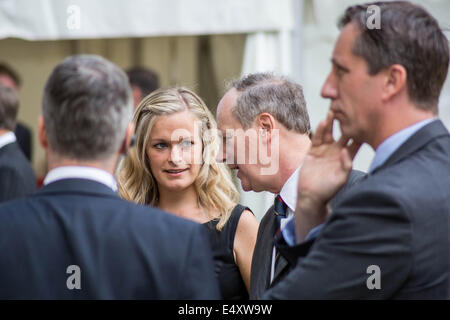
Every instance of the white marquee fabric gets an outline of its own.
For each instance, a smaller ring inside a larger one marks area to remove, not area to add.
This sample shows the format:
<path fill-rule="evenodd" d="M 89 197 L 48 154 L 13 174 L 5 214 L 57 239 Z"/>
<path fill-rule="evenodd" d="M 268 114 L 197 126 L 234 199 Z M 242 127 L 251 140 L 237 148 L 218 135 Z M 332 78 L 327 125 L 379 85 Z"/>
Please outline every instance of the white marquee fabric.
<path fill-rule="evenodd" d="M 49 40 L 72 39 L 138 37 L 177 35 L 191 35 L 229 33 L 249 33 L 257 31 L 274 31 L 292 27 L 291 0 L 229 0 L 223 1 L 211 0 L 56 0 L 0 0 L 0 38 L 15 37 L 30 40 Z"/>

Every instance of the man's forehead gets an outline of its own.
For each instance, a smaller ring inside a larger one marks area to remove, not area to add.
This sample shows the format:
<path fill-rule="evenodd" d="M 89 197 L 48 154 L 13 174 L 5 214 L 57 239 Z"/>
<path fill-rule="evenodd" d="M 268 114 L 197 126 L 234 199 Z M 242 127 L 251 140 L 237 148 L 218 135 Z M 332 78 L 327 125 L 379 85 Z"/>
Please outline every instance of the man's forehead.
<path fill-rule="evenodd" d="M 226 120 L 230 120 L 232 116 L 232 109 L 235 103 L 238 96 L 238 92 L 233 88 L 228 91 L 225 94 L 220 101 L 218 105 L 216 113 L 218 123 L 219 122 L 229 122 Z"/>
<path fill-rule="evenodd" d="M 0 74 L 0 83 L 5 86 L 12 89 L 17 90 L 17 86 L 13 79 L 9 76 L 6 74 Z"/>
<path fill-rule="evenodd" d="M 342 29 L 340 34 L 335 44 L 333 52 L 333 60 L 339 61 L 348 55 L 353 55 L 352 51 L 356 37 L 360 34 L 358 27 L 353 23 L 349 23 Z"/>
<path fill-rule="evenodd" d="M 236 89 L 232 88 L 231 89 L 227 91 L 220 101 L 218 106 L 217 109 L 217 113 L 231 112 L 231 109 L 234 105 L 239 94 Z"/>

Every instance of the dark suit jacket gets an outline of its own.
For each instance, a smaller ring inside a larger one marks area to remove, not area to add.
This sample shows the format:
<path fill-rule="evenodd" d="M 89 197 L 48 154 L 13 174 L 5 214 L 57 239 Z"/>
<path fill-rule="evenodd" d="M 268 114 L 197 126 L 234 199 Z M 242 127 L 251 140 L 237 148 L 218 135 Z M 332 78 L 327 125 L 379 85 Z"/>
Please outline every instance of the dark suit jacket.
<path fill-rule="evenodd" d="M 291 264 L 282 256 L 279 257 L 278 267 L 273 280 L 270 284 L 270 278 L 272 259 L 272 252 L 274 244 L 274 237 L 276 230 L 276 218 L 273 212 L 273 206 L 268 209 L 268 210 L 262 219 L 258 230 L 257 239 L 252 260 L 250 290 L 250 299 L 260 299 L 266 290 L 277 283 L 288 273 L 291 268 Z M 348 181 L 341 191 L 335 196 L 331 202 L 331 208 L 335 206 L 336 201 L 340 199 L 343 192 L 347 189 L 352 186 L 364 177 L 364 172 L 353 170 L 350 175 Z"/>
<path fill-rule="evenodd" d="M 22 197 L 35 192 L 36 190 L 36 182 L 34 173 L 29 162 L 25 157 L 23 153 L 20 149 L 17 143 L 11 143 L 0 148 L 0 202 Z"/>
<path fill-rule="evenodd" d="M 265 298 L 272 299 L 449 299 L 450 247 L 449 221 L 450 209 L 450 135 L 441 121 L 434 121 L 417 132 L 395 151 L 384 164 L 359 183 L 357 188 L 350 189 L 339 202 L 314 243 L 308 242 L 292 248 L 283 247 L 282 243 L 278 243 L 280 250 L 290 262 L 296 263 L 295 268 L 279 283 L 266 293 Z M 380 289 L 372 288 L 379 278 Z M 377 266 L 379 272 L 373 270 L 371 266 Z"/>
<path fill-rule="evenodd" d="M 15 133 L 17 140 L 17 142 L 26 157 L 29 161 L 31 161 L 32 149 L 32 137 L 31 130 L 24 124 L 20 122 L 17 122 L 16 126 Z"/>
<path fill-rule="evenodd" d="M 109 188 L 98 182 L 82 179 L 66 179 L 51 183 L 30 197 L 5 203 L 0 206 L 0 299 L 218 299 L 220 296 L 207 237 L 203 226 L 147 206 L 140 206 L 121 199 Z M 81 272 L 80 283 L 81 289 L 68 289 L 67 282 L 72 285 L 76 284 L 76 273 L 66 269 L 72 265 L 78 266 Z"/>

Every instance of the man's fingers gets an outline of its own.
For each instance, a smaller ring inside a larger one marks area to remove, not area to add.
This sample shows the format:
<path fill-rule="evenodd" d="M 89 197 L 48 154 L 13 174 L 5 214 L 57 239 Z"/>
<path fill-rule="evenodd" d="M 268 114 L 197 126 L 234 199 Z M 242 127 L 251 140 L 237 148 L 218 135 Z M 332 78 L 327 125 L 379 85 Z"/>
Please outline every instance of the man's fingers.
<path fill-rule="evenodd" d="M 352 159 L 350 156 L 348 149 L 342 149 L 340 153 L 340 158 L 341 164 L 344 169 L 345 172 L 349 172 L 352 168 L 353 162 L 352 164 Z"/>
<path fill-rule="evenodd" d="M 337 144 L 342 148 L 346 148 L 348 151 L 349 155 L 351 158 L 353 160 L 362 144 L 360 142 L 356 142 L 356 141 L 352 139 L 351 143 L 349 145 L 350 138 L 346 136 L 342 135 L 338 141 L 337 140 Z"/>
<path fill-rule="evenodd" d="M 325 123 L 325 121 L 321 121 L 317 127 L 316 131 L 313 136 L 311 142 L 312 142 L 312 146 L 317 146 L 322 144 L 323 142 L 323 138 Z"/>
<path fill-rule="evenodd" d="M 323 136 L 323 142 L 327 143 L 331 143 L 334 142 L 333 133 L 334 113 L 330 110 L 329 112 L 328 110 L 326 121 L 325 119 L 325 124 Z"/>
<path fill-rule="evenodd" d="M 347 145 L 350 139 L 349 137 L 342 135 L 341 136 L 337 142 L 337 143 L 339 147 L 343 148 L 347 147 Z"/>
<path fill-rule="evenodd" d="M 332 134 L 333 126 L 334 115 L 332 111 L 329 111 L 325 120 L 320 122 L 313 136 L 312 140 L 312 144 L 313 146 L 317 146 L 322 144 L 326 142 L 334 142 Z"/>

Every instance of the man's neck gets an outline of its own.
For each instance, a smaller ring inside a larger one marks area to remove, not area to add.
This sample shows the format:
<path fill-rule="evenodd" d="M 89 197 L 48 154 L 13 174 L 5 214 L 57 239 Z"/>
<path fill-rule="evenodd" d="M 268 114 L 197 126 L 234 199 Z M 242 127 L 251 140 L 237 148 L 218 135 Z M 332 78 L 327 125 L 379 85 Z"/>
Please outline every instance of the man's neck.
<path fill-rule="evenodd" d="M 64 158 L 66 157 L 54 156 L 48 154 L 48 171 L 59 167 L 70 166 L 75 166 L 90 167 L 100 169 L 105 171 L 114 176 L 115 164 L 112 164 L 112 161 L 82 161 L 74 159 Z"/>
<path fill-rule="evenodd" d="M 0 129 L 0 136 L 1 136 L 10 132 L 12 132 L 10 130 L 2 129 Z"/>
<path fill-rule="evenodd" d="M 408 108 L 400 108 L 396 110 L 392 108 L 393 112 L 387 112 L 381 124 L 379 129 L 374 132 L 373 139 L 367 142 L 375 151 L 381 143 L 394 134 L 419 122 L 428 119 L 430 119 L 436 116 L 432 111 L 423 110 L 416 107 L 409 106 Z"/>
<path fill-rule="evenodd" d="M 277 187 L 278 191 L 274 193 L 279 193 L 286 182 L 296 169 L 300 166 L 304 159 L 311 145 L 311 141 L 307 135 L 301 135 L 290 131 L 283 134 L 285 135 L 280 139 L 280 143 L 279 170 L 277 175 Z"/>

